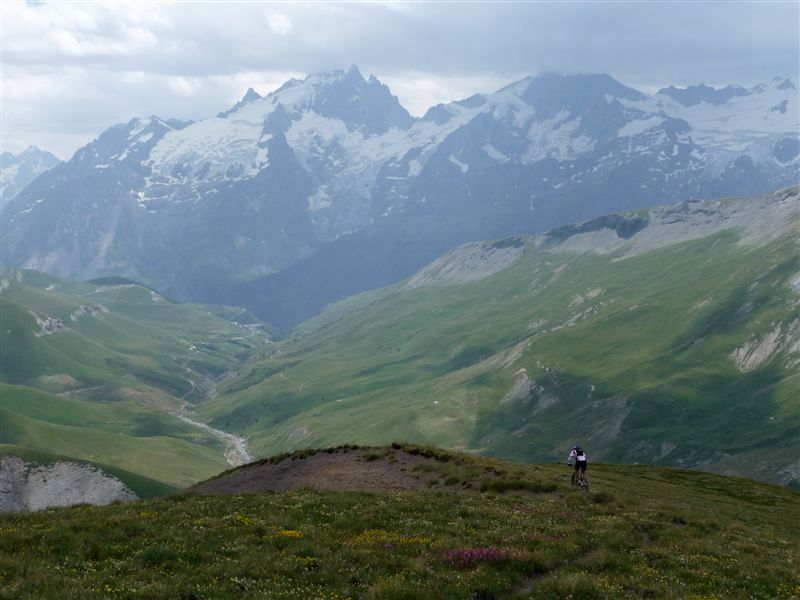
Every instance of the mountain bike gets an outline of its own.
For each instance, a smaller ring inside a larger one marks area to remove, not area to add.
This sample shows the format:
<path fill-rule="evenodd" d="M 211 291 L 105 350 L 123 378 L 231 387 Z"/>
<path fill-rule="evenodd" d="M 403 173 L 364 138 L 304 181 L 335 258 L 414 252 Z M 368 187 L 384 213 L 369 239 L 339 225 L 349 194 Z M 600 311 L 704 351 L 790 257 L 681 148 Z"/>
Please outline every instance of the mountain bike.
<path fill-rule="evenodd" d="M 579 471 L 573 470 L 571 478 L 571 483 L 573 487 L 578 487 L 582 488 L 585 492 L 589 492 L 589 483 L 583 471 Z"/>

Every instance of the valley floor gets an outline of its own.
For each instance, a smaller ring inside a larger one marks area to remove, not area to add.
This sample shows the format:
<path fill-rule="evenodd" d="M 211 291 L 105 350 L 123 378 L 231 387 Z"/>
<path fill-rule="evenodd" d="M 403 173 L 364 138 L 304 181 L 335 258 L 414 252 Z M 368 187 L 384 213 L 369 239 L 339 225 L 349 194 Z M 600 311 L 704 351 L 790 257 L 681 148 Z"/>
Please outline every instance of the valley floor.
<path fill-rule="evenodd" d="M 225 453 L 225 457 L 229 464 L 233 466 L 237 466 L 250 462 L 254 459 L 248 450 L 247 440 L 241 437 L 212 427 L 206 424 L 193 419 L 190 412 L 184 403 L 175 414 L 181 420 L 210 434 L 222 442 L 226 445 Z"/>

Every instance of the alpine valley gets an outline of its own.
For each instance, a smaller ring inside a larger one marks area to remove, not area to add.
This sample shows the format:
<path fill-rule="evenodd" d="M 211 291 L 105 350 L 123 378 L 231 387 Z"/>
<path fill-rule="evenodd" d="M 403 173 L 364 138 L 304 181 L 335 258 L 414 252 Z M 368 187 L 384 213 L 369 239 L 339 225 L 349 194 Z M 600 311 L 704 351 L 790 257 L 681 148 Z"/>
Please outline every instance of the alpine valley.
<path fill-rule="evenodd" d="M 672 465 L 743 475 L 796 487 L 800 484 L 800 262 L 798 255 L 800 190 L 797 186 L 760 197 L 687 203 L 602 217 L 582 224 L 554 229 L 545 235 L 466 244 L 441 257 L 404 282 L 346 299 L 301 326 L 266 359 L 254 361 L 221 386 L 219 398 L 197 409 L 213 426 L 247 435 L 255 455 L 353 441 L 378 445 L 388 439 L 406 439 L 534 463 L 563 461 L 574 438 L 583 441 L 599 461 Z"/>
<path fill-rule="evenodd" d="M 69 483 L 92 491 L 71 501 L 101 501 L 162 494 L 266 455 L 328 445 L 406 442 L 532 463 L 564 461 L 570 441 L 582 439 L 596 461 L 655 464 L 739 475 L 800 488 L 800 263 L 798 256 L 800 143 L 797 88 L 783 77 L 751 88 L 694 86 L 644 94 L 603 75 L 540 75 L 411 117 L 385 85 L 353 68 L 291 80 L 264 98 L 252 89 L 232 108 L 198 123 L 152 117 L 111 127 L 65 162 L 51 165 L 26 185 L 11 180 L 29 167 L 3 173 L 0 314 L 0 510 L 48 507 Z"/>
<path fill-rule="evenodd" d="M 8 269 L 2 279 L 0 450 L 43 463 L 66 459 L 117 474 L 140 494 L 195 482 L 229 465 L 292 449 L 345 443 L 378 444 L 406 440 L 530 462 L 561 461 L 572 438 L 584 439 L 596 460 L 674 465 L 741 475 L 797 487 L 800 476 L 797 398 L 800 393 L 800 266 L 797 253 L 800 189 L 796 186 L 751 198 L 689 202 L 610 215 L 537 235 L 463 244 L 397 284 L 358 295 L 332 305 L 281 341 L 244 309 L 176 303 L 153 290 L 118 277 L 74 284 L 33 271 Z"/>
<path fill-rule="evenodd" d="M 114 475 L 137 495 L 150 495 L 179 488 L 251 459 L 245 441 L 192 419 L 192 406 L 215 396 L 215 381 L 269 343 L 263 325 L 240 308 L 178 304 L 152 290 L 120 278 L 99 279 L 89 283 L 73 283 L 32 271 L 14 269 L 3 273 L 0 282 L 0 316 L 2 320 L 0 352 L 0 456 L 11 455 L 39 465 L 56 465 L 37 485 L 24 485 L 30 470 L 14 462 L 0 461 L 0 513 L 10 506 L 39 507 L 68 499 L 86 501 L 67 492 L 91 475 L 85 467 Z M 109 487 L 100 480 L 93 487 Z"/>

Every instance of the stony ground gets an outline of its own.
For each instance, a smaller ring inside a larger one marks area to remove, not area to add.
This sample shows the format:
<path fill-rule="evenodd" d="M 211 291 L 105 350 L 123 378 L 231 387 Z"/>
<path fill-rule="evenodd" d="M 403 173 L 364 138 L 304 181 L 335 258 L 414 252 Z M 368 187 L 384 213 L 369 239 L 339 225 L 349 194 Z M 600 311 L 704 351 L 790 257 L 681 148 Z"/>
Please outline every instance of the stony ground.
<path fill-rule="evenodd" d="M 116 501 L 134 500 L 138 497 L 122 481 L 91 466 L 63 461 L 59 461 L 49 465 L 38 465 L 27 463 L 18 457 L 7 455 L 0 457 L 0 512 L 35 511 L 51 507 L 68 506 L 81 503 L 97 505 L 106 505 Z"/>

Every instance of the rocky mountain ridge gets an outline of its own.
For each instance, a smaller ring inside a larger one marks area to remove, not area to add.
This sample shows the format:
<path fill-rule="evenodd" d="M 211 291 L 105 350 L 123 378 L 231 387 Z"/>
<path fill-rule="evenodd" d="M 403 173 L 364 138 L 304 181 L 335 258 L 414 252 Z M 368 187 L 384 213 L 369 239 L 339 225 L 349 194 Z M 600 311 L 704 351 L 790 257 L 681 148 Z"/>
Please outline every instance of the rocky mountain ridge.
<path fill-rule="evenodd" d="M 4 206 L 9 201 L 37 177 L 58 164 L 60 160 L 55 156 L 34 146 L 30 147 L 16 155 L 10 152 L 3 152 L 0 158 L 0 206 Z"/>
<path fill-rule="evenodd" d="M 3 217 L 5 261 L 76 279 L 112 274 L 131 276 L 177 297 L 245 304 L 264 317 L 288 326 L 319 310 L 328 301 L 406 277 L 450 247 L 472 240 L 543 231 L 560 225 L 652 203 L 768 191 L 794 182 L 800 158 L 797 94 L 792 81 L 779 79 L 751 88 L 667 88 L 650 97 L 605 75 L 544 75 L 523 79 L 498 91 L 431 108 L 423 118 L 413 119 L 377 77 L 364 78 L 356 67 L 291 81 L 264 97 L 251 90 L 230 110 L 192 124 L 152 117 L 113 127 L 9 203 Z M 323 304 L 306 308 L 305 313 L 283 314 L 279 304 L 297 305 L 297 287 L 303 287 Z M 345 282 L 333 297 L 313 287 L 321 269 Z M 275 283 L 268 277 L 297 265 L 294 275 Z M 276 297 L 271 305 L 241 301 L 254 296 Z M 383 254 L 365 267 L 357 256 Z M 252 280 L 254 287 L 228 287 Z M 341 264 L 325 263 L 333 255 Z M 283 299 L 276 287 L 289 290 Z"/>

